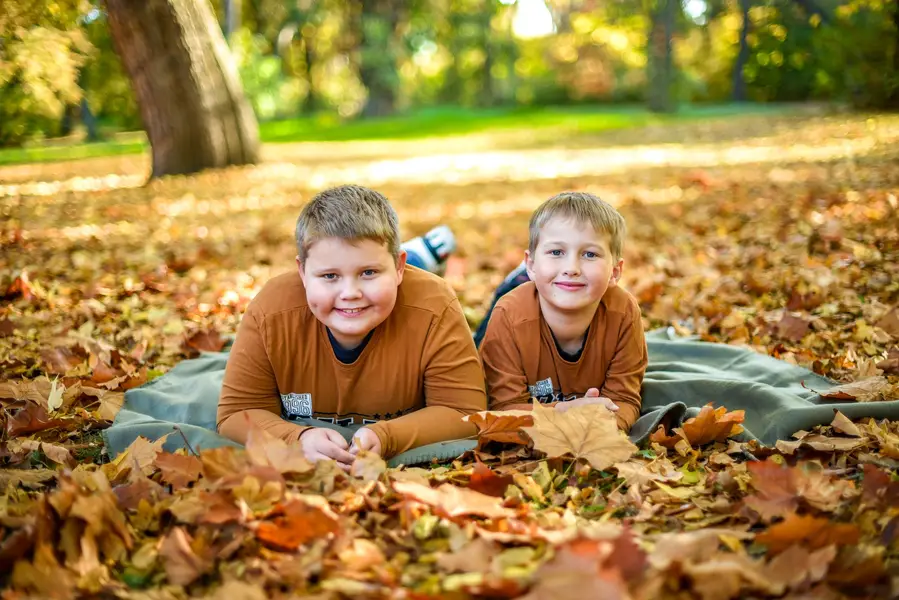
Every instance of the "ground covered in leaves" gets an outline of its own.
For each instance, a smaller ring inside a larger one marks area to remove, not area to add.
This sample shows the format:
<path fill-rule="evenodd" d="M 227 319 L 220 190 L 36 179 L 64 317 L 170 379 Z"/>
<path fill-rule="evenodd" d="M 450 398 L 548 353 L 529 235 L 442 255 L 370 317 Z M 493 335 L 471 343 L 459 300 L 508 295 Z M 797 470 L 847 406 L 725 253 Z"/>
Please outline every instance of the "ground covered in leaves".
<path fill-rule="evenodd" d="M 5 597 L 240 598 L 294 597 L 607 597 L 611 598 L 888 597 L 899 594 L 899 424 L 867 420 L 854 424 L 838 413 L 833 424 L 766 448 L 734 442 L 742 415 L 710 407 L 680 430 L 657 433 L 645 448 L 633 448 L 600 413 L 539 411 L 532 415 L 477 415 L 481 447 L 458 462 L 421 469 L 386 470 L 380 458 L 367 456 L 350 476 L 326 464 L 308 465 L 295 449 L 257 435 L 245 451 L 219 450 L 170 454 L 144 439 L 110 463 L 96 434 L 115 416 L 126 389 L 143 383 L 202 350 L 221 349 L 252 296 L 270 276 L 292 268 L 294 221 L 303 203 L 323 186 L 352 181 L 379 188 L 396 204 L 407 237 L 444 222 L 455 230 L 460 248 L 446 272 L 474 326 L 484 313 L 495 285 L 520 261 L 529 214 L 540 201 L 565 188 L 592 191 L 618 205 L 629 223 L 624 285 L 640 299 L 648 327 L 669 326 L 705 339 L 741 345 L 802 365 L 845 384 L 842 397 L 871 402 L 899 395 L 899 116 L 799 114 L 787 117 L 755 116 L 559 139 L 527 132 L 410 142 L 270 145 L 262 165 L 144 184 L 145 156 L 0 168 L 0 423 L 0 569 Z"/>

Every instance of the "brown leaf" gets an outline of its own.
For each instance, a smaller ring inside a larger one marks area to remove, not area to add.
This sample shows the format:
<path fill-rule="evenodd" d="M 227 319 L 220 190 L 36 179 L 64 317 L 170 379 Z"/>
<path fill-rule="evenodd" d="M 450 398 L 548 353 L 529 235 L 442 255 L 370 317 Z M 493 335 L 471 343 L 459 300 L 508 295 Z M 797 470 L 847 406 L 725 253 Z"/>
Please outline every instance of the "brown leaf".
<path fill-rule="evenodd" d="M 36 451 L 40 451 L 52 461 L 58 464 L 69 467 L 74 467 L 75 461 L 68 449 L 63 446 L 47 442 L 42 442 L 35 440 L 23 440 L 21 443 L 21 448 L 30 452 Z"/>
<path fill-rule="evenodd" d="M 895 339 L 899 339 L 899 307 L 895 307 L 884 315 L 876 322 L 876 326 L 882 329 L 892 337 Z"/>
<path fill-rule="evenodd" d="M 83 362 L 83 358 L 77 355 L 68 347 L 43 348 L 40 353 L 47 373 L 58 375 L 64 375 L 71 369 L 79 365 Z"/>
<path fill-rule="evenodd" d="M 0 491 L 5 491 L 9 485 L 14 487 L 23 486 L 29 489 L 38 489 L 47 484 L 56 477 L 56 471 L 48 469 L 0 469 Z"/>
<path fill-rule="evenodd" d="M 810 327 L 810 321 L 790 314 L 785 312 L 781 320 L 775 326 L 775 331 L 778 337 L 795 342 L 800 342 L 808 332 Z"/>
<path fill-rule="evenodd" d="M 500 475 L 479 461 L 475 465 L 469 483 L 469 488 L 477 492 L 490 496 L 502 498 L 509 485 L 513 484 L 515 478 L 511 475 Z"/>
<path fill-rule="evenodd" d="M 836 546 L 828 546 L 812 552 L 801 546 L 794 545 L 774 557 L 766 566 L 764 570 L 765 577 L 771 582 L 784 589 L 797 589 L 822 580 L 826 576 L 828 568 L 836 556 Z"/>
<path fill-rule="evenodd" d="M 7 337 L 13 335 L 15 331 L 15 323 L 8 318 L 4 317 L 5 318 L 0 319 L 0 337 Z"/>
<path fill-rule="evenodd" d="M 489 518 L 511 517 L 515 512 L 502 506 L 499 498 L 490 496 L 468 489 L 459 487 L 446 483 L 435 489 L 424 485 L 409 481 L 395 481 L 391 484 L 398 494 L 418 501 L 433 507 L 436 511 L 448 517 L 471 516 L 479 516 Z"/>
<path fill-rule="evenodd" d="M 9 437 L 15 437 L 38 432 L 57 427 L 63 427 L 67 425 L 66 421 L 59 419 L 50 419 L 45 409 L 41 406 L 34 404 L 26 404 L 26 406 L 17 410 L 9 415 L 6 425 L 6 432 Z"/>
<path fill-rule="evenodd" d="M 795 544 L 801 544 L 811 550 L 816 550 L 831 545 L 850 545 L 858 543 L 860 536 L 860 532 L 857 524 L 834 523 L 827 519 L 806 515 L 798 515 L 794 513 L 787 516 L 785 520 L 770 527 L 755 538 L 756 542 L 767 546 L 772 554 L 780 553 Z"/>
<path fill-rule="evenodd" d="M 523 410 L 510 410 L 506 411 L 483 411 L 466 416 L 462 420 L 475 424 L 479 429 L 478 437 L 479 449 L 489 442 L 494 442 L 516 444 L 526 444 L 530 441 L 522 431 L 524 427 L 532 426 L 534 422 L 532 412 Z"/>
<path fill-rule="evenodd" d="M 646 463 L 636 460 L 632 460 L 625 462 L 616 463 L 613 465 L 617 470 L 620 477 L 624 479 L 628 486 L 633 486 L 640 487 L 652 481 L 659 481 L 664 482 L 681 480 L 685 474 L 674 469 L 670 462 L 664 459 L 663 465 L 668 467 L 665 472 L 658 472 L 650 469 Z"/>
<path fill-rule="evenodd" d="M 155 459 L 155 465 L 160 470 L 162 481 L 172 486 L 175 490 L 187 487 L 192 483 L 198 480 L 202 472 L 202 464 L 197 456 L 181 455 L 163 451 L 158 453 Z"/>
<path fill-rule="evenodd" d="M 279 551 L 294 551 L 304 544 L 312 540 L 325 537 L 337 532 L 339 528 L 339 522 L 320 508 L 311 505 L 301 500 L 293 500 L 277 507 L 274 514 L 278 515 L 273 519 L 260 523 L 256 531 L 257 538 L 263 543 Z"/>
<path fill-rule="evenodd" d="M 713 408 L 712 403 L 708 403 L 700 411 L 698 415 L 685 421 L 682 427 L 674 429 L 675 436 L 667 436 L 662 425 L 649 437 L 650 441 L 657 443 L 668 448 L 674 448 L 679 440 L 683 439 L 693 447 L 697 447 L 715 441 L 723 441 L 732 436 L 737 435 L 743 431 L 742 423 L 745 418 L 745 411 L 739 410 L 728 412 L 725 407 Z"/>
<path fill-rule="evenodd" d="M 861 437 L 861 433 L 857 426 L 842 413 L 837 410 L 834 418 L 830 425 L 837 431 L 855 437 Z"/>
<path fill-rule="evenodd" d="M 752 485 L 757 490 L 756 494 L 745 498 L 744 503 L 759 514 L 764 520 L 769 521 L 777 517 L 793 513 L 798 506 L 797 488 L 792 469 L 780 465 L 770 460 L 762 462 L 749 462 L 747 467 L 752 476 Z"/>
<path fill-rule="evenodd" d="M 534 448 L 545 453 L 551 458 L 572 454 L 576 459 L 586 459 L 595 470 L 602 470 L 617 462 L 625 461 L 631 457 L 637 448 L 618 427 L 614 414 L 603 406 L 594 404 L 576 407 L 564 412 L 557 411 L 552 408 L 545 408 L 538 403 L 533 407 L 534 426 L 523 429 L 534 442 Z"/>
<path fill-rule="evenodd" d="M 387 470 L 387 465 L 384 459 L 376 453 L 363 450 L 358 454 L 351 467 L 351 474 L 366 481 L 377 481 Z"/>
<path fill-rule="evenodd" d="M 824 392 L 819 392 L 823 399 L 854 400 L 858 402 L 864 402 L 879 401 L 892 398 L 886 398 L 884 394 L 889 394 L 893 388 L 886 377 L 880 376 L 874 376 L 850 383 L 834 387 Z"/>
<path fill-rule="evenodd" d="M 169 582 L 176 586 L 187 586 L 212 569 L 214 563 L 198 555 L 191 546 L 193 539 L 182 527 L 175 527 L 164 539 L 159 549 L 159 555 L 161 559 Z"/>
<path fill-rule="evenodd" d="M 492 561 L 499 551 L 496 544 L 480 537 L 474 539 L 454 553 L 441 553 L 437 559 L 437 565 L 446 572 L 452 573 L 459 572 L 463 573 L 486 572 L 490 570 Z"/>
<path fill-rule="evenodd" d="M 345 568 L 353 572 L 360 573 L 381 565 L 386 562 L 386 558 L 382 550 L 374 542 L 362 538 L 358 538 L 353 540 L 349 548 L 344 549 L 338 553 L 338 557 Z"/>
<path fill-rule="evenodd" d="M 285 441 L 275 437 L 259 427 L 251 426 L 247 435 L 246 450 L 246 455 L 252 465 L 271 467 L 281 473 L 305 473 L 314 470 L 314 465 L 307 460 L 299 443 L 289 444 Z"/>
<path fill-rule="evenodd" d="M 888 353 L 886 358 L 876 363 L 876 368 L 881 369 L 886 374 L 899 375 L 899 348 L 891 348 Z"/>
<path fill-rule="evenodd" d="M 226 343 L 226 340 L 215 330 L 201 331 L 194 334 L 184 342 L 185 346 L 198 352 L 220 352 Z"/>
<path fill-rule="evenodd" d="M 862 488 L 862 500 L 864 505 L 872 507 L 892 508 L 899 507 L 899 481 L 893 481 L 889 472 L 882 470 L 871 464 L 865 464 Z"/>
<path fill-rule="evenodd" d="M 129 472 L 135 466 L 148 476 L 154 472 L 156 458 L 159 453 L 163 451 L 163 446 L 168 436 L 167 435 L 153 442 L 142 436 L 137 437 L 134 441 L 111 462 L 103 465 L 102 469 L 110 482 L 117 482 Z"/>

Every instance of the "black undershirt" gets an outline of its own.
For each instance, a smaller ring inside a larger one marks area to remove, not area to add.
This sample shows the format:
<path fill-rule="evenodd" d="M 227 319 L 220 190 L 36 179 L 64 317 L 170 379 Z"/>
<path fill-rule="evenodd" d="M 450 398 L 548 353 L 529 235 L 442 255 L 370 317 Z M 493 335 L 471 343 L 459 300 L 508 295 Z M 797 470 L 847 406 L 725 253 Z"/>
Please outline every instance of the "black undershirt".
<path fill-rule="evenodd" d="M 342 348 L 331 332 L 330 329 L 326 328 L 328 338 L 334 353 L 337 360 L 344 364 L 352 364 L 357 360 L 369 342 L 373 334 L 374 330 L 369 333 L 358 346 L 349 350 Z"/>
<path fill-rule="evenodd" d="M 560 356 L 565 360 L 569 362 L 577 362 L 582 355 L 586 342 L 587 337 L 589 333 L 589 326 L 584 335 L 583 341 L 579 350 L 574 353 L 569 353 L 562 349 L 554 334 L 552 334 L 555 345 Z"/>

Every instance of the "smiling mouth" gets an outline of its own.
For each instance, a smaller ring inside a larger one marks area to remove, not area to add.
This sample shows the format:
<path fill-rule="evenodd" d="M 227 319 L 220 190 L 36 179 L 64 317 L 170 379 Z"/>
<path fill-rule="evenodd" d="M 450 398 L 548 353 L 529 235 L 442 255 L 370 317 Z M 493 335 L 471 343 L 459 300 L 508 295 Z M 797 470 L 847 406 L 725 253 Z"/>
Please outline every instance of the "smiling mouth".
<path fill-rule="evenodd" d="M 581 289 L 585 287 L 585 284 L 580 283 L 568 282 L 555 282 L 554 285 L 564 290 L 573 291 Z"/>
<path fill-rule="evenodd" d="M 352 317 L 358 316 L 368 309 L 368 307 L 364 307 L 360 308 L 335 308 L 334 310 L 343 316 Z"/>

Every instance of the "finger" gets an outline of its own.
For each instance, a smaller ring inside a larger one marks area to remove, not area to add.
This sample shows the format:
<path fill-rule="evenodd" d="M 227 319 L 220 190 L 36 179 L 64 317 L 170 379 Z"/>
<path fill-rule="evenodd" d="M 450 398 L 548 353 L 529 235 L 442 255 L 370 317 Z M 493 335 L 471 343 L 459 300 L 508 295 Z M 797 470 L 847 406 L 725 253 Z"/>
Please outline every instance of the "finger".
<path fill-rule="evenodd" d="M 566 412 L 570 407 L 570 402 L 560 402 L 555 406 L 555 410 L 562 413 Z"/>
<path fill-rule="evenodd" d="M 616 413 L 619 409 L 618 405 L 608 398 L 604 397 L 600 399 L 604 401 L 605 402 L 603 402 L 608 409 Z"/>
<path fill-rule="evenodd" d="M 598 389 L 594 387 L 595 388 L 589 388 L 585 394 L 585 397 L 591 397 L 596 398 L 600 396 L 600 393 Z"/>
<path fill-rule="evenodd" d="M 325 429 L 325 435 L 329 441 L 333 442 L 337 446 L 342 449 L 347 449 L 349 445 L 342 435 L 338 432 L 334 430 Z"/>
<path fill-rule="evenodd" d="M 330 458 L 334 459 L 342 463 L 352 463 L 356 458 L 346 450 L 335 445 L 330 445 L 324 444 L 319 448 L 319 452 Z"/>

